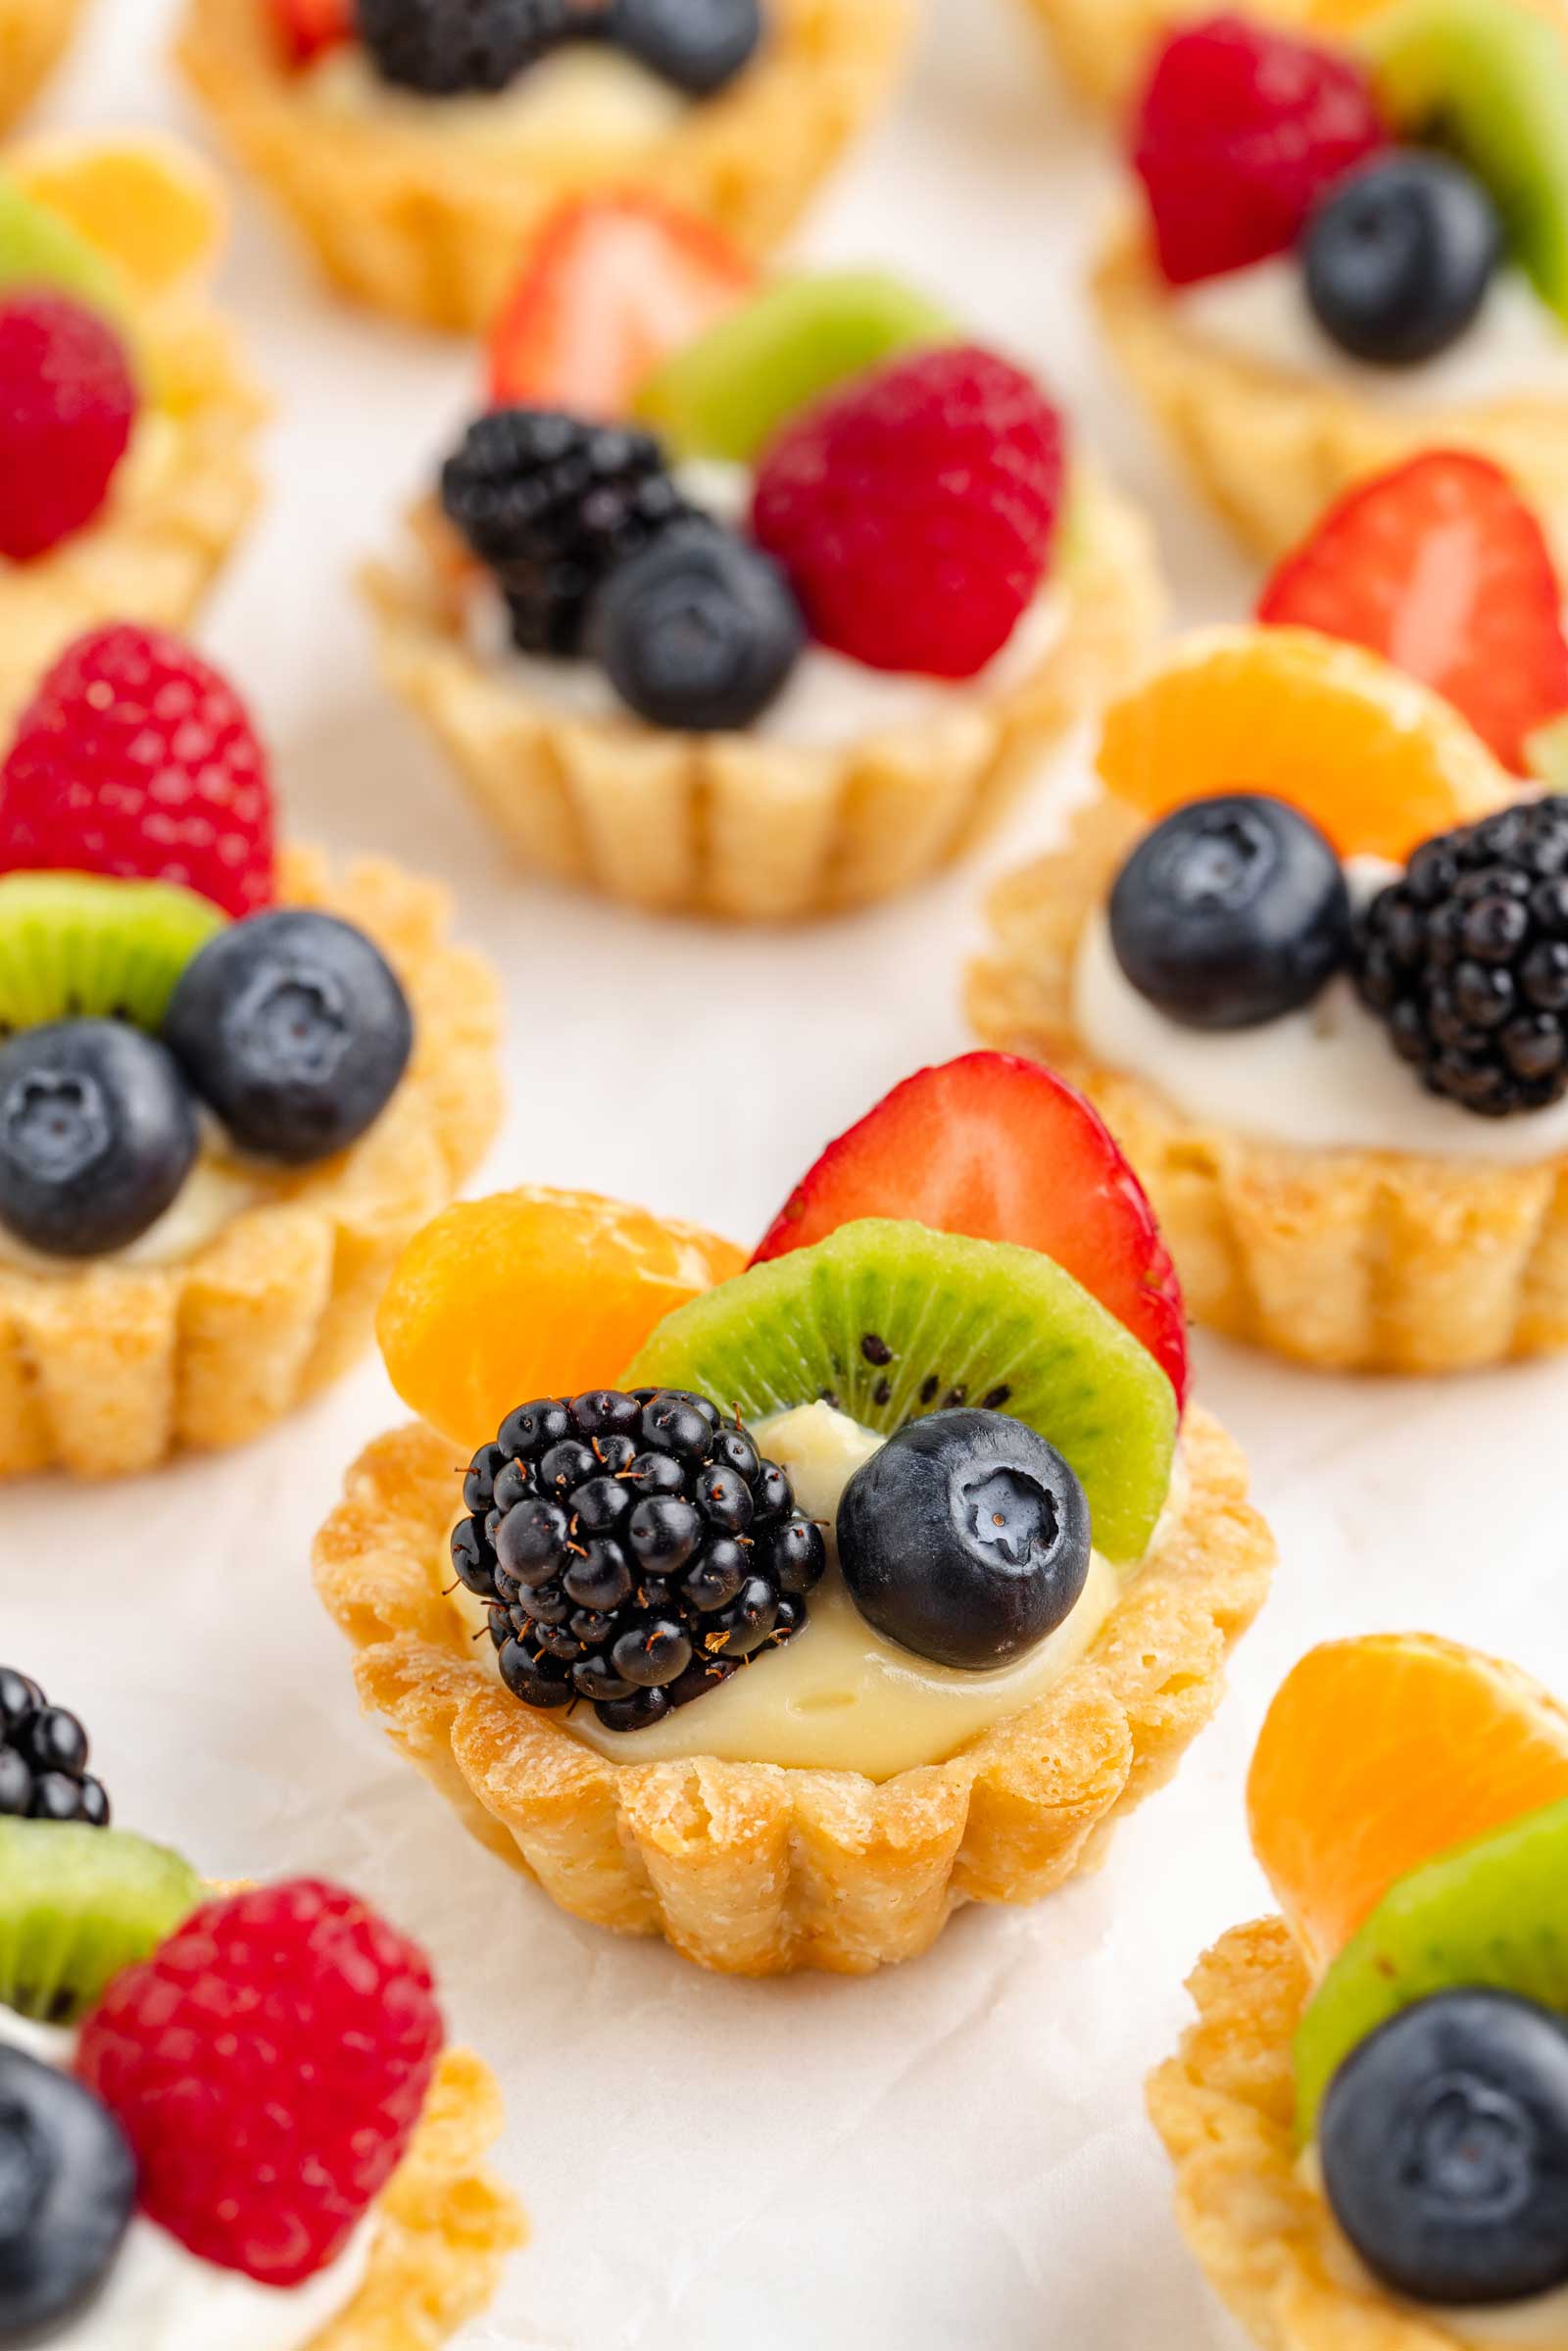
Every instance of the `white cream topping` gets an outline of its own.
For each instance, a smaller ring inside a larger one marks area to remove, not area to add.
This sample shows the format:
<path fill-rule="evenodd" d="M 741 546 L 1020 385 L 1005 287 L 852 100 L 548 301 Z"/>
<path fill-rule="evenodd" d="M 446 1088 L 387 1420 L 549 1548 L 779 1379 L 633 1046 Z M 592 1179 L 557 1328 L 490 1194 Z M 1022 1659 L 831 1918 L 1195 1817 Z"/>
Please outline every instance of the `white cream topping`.
<path fill-rule="evenodd" d="M 108 1266 L 139 1271 L 185 1262 L 211 1243 L 238 1215 L 256 1203 L 262 1194 L 260 1181 L 234 1162 L 208 1155 L 201 1156 L 172 1206 L 139 1239 L 124 1249 L 84 1260 L 57 1257 L 33 1250 L 0 1225 L 0 1266 L 14 1267 L 33 1275 L 63 1278 Z"/>
<path fill-rule="evenodd" d="M 382 80 L 362 46 L 348 43 L 330 52 L 301 78 L 301 86 L 323 113 L 350 122 L 376 122 L 425 133 L 433 131 L 471 145 L 530 154 L 548 151 L 628 151 L 658 142 L 679 126 L 691 104 L 685 95 L 628 55 L 612 47 L 587 44 L 566 47 L 525 71 L 504 92 L 435 98 Z"/>

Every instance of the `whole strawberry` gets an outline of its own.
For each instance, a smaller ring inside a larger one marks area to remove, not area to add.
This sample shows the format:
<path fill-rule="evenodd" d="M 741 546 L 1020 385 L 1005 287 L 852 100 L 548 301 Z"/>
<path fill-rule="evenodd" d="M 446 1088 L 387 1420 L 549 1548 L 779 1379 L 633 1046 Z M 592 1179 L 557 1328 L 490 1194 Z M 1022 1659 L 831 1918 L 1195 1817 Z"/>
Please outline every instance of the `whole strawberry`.
<path fill-rule="evenodd" d="M 858 380 L 790 423 L 763 458 L 755 486 L 753 528 L 758 541 L 786 569 L 815 639 L 868 667 L 955 678 L 973 677 L 1003 650 L 1046 576 L 1062 501 L 1065 471 L 1062 420 L 1033 380 L 1010 363 L 977 346 L 920 352 Z"/>
<path fill-rule="evenodd" d="M 400 2162 L 420 2118 L 444 2035 L 422 1955 L 354 1895 L 318 1882 L 300 1881 L 213 1902 L 198 1911 L 147 1960 L 120 1973 L 81 2031 L 74 2070 L 114 2114 L 138 2159 L 141 2206 L 156 2223 L 202 2259 L 279 2288 L 299 2284 L 333 2262 Z"/>
<path fill-rule="evenodd" d="M 0 870 L 69 870 L 182 883 L 237 917 L 265 908 L 274 898 L 273 812 L 267 759 L 244 705 L 224 678 L 174 637 L 124 623 L 96 630 L 71 646 L 46 676 L 22 720 L 0 777 Z"/>
<path fill-rule="evenodd" d="M 104 319 L 62 294 L 41 288 L 17 291 L 0 302 L 0 556 L 19 563 L 39 557 L 83 527 L 100 512 L 127 446 L 138 410 L 138 395 L 123 342 Z"/>

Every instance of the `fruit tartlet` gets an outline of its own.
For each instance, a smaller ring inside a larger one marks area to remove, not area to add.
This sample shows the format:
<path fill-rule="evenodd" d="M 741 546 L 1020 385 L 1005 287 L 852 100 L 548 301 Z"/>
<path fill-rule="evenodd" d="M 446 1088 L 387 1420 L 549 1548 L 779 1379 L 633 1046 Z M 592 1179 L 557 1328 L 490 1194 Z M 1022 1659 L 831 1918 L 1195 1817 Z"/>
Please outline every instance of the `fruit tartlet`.
<path fill-rule="evenodd" d="M 1352 494 L 1274 578 L 1259 608 L 1269 623 L 1185 639 L 1106 716 L 1098 765 L 1102 789 L 1075 813 L 1066 847 L 1004 883 L 992 903 L 993 946 L 970 975 L 970 1014 L 987 1041 L 1051 1057 L 1097 1102 L 1152 1193 L 1199 1320 L 1323 1368 L 1414 1372 L 1472 1368 L 1568 1346 L 1568 799 L 1526 794 L 1520 769 L 1559 756 L 1568 678 L 1559 585 L 1542 530 L 1494 466 L 1464 453 L 1434 453 Z"/>
<path fill-rule="evenodd" d="M 1235 1930 L 1204 1957 L 1190 1984 L 1200 2020 L 1150 2085 L 1151 2113 L 1175 2165 L 1181 2227 L 1212 2284 L 1265 2351 L 1446 2351 L 1446 2345 L 1556 2347 L 1568 2339 L 1568 1955 L 1562 1932 L 1562 1879 L 1568 1848 L 1568 1711 L 1517 1669 L 1426 1635 L 1350 1640 L 1313 1650 L 1288 1679 L 1265 1723 L 1248 1787 L 1251 1839 L 1285 1916 Z"/>
<path fill-rule="evenodd" d="M 1568 502 L 1563 427 L 1568 381 L 1568 14 L 1541 14 L 1517 0 L 1392 0 L 1333 47 L 1228 15 L 1178 29 L 1159 56 L 1130 137 L 1144 203 L 1114 235 L 1096 279 L 1102 320 L 1130 377 L 1213 504 L 1261 552 L 1275 556 L 1304 533 L 1325 502 L 1355 481 L 1437 440 L 1496 459 L 1532 492 L 1556 532 Z"/>
<path fill-rule="evenodd" d="M 474 331 L 489 323 L 530 241 L 563 199 L 612 188 L 658 190 L 755 252 L 776 244 L 893 84 L 913 19 L 912 0 L 190 0 L 179 55 L 188 77 L 238 153 L 290 214 L 337 287 L 376 308 L 430 326 Z"/>
<path fill-rule="evenodd" d="M 354 1893 L 310 1879 L 213 1894 L 178 1854 L 114 1828 L 81 1723 L 19 1671 L 0 1665 L 0 2342 L 74 2350 L 370 2351 L 443 2343 L 490 2302 L 506 2256 L 524 2236 L 516 2203 L 481 2164 L 502 2124 L 499 2089 L 474 2055 L 448 2047 L 426 1957 Z"/>
<path fill-rule="evenodd" d="M 252 514 L 259 490 L 251 453 L 266 409 L 232 336 L 206 300 L 202 281 L 220 241 L 221 211 L 215 185 L 195 160 L 170 141 L 96 138 L 41 141 L 8 150 L 0 175 L 0 722 L 8 726 L 47 666 L 76 634 L 110 617 L 179 629 L 190 623 Z"/>
<path fill-rule="evenodd" d="M 267 756 L 234 690 L 177 640 L 122 624 L 88 634 L 66 652 L 24 715 L 0 773 L 0 1477 L 59 1466 L 91 1478 L 150 1469 L 179 1447 L 223 1447 L 254 1437 L 342 1373 L 369 1339 L 376 1300 L 402 1246 L 452 1196 L 485 1151 L 499 1118 L 498 995 L 487 965 L 448 943 L 443 894 L 387 862 L 364 861 L 337 873 L 312 849 L 277 844 Z"/>
<path fill-rule="evenodd" d="M 369 1447 L 317 1546 L 318 1592 L 356 1650 L 361 1698 L 474 1835 L 572 1914 L 626 1935 L 662 1935 L 693 1961 L 731 1975 L 869 1971 L 924 1952 L 961 1903 L 1033 1902 L 1101 1857 L 1115 1820 L 1164 1782 L 1219 1701 L 1227 1654 L 1262 1601 L 1275 1555 L 1234 1445 L 1187 1396 L 1181 1294 L 1145 1198 L 1095 1112 L 1042 1066 L 980 1053 L 911 1078 L 823 1154 L 746 1265 L 727 1243 L 601 1199 L 524 1192 L 450 1211 L 412 1245 L 383 1304 L 379 1335 L 393 1383 L 426 1419 Z M 478 1445 L 465 1478 L 452 1455 Z"/>
<path fill-rule="evenodd" d="M 0 129 L 7 128 L 27 109 L 61 60 L 75 35 L 86 0 L 0 0 Z"/>
<path fill-rule="evenodd" d="M 1070 721 L 1126 678 L 1156 625 L 1161 602 L 1146 527 L 1069 451 L 1061 417 L 1040 386 L 1004 357 L 964 343 L 927 300 L 880 273 L 849 272 L 767 281 L 687 219 L 642 199 L 578 206 L 561 218 L 492 337 L 490 402 L 444 464 L 438 496 L 418 509 L 407 560 L 369 575 L 389 682 L 430 729 L 479 805 L 529 866 L 644 907 L 756 921 L 810 917 L 888 898 L 931 876 L 992 826 Z"/>

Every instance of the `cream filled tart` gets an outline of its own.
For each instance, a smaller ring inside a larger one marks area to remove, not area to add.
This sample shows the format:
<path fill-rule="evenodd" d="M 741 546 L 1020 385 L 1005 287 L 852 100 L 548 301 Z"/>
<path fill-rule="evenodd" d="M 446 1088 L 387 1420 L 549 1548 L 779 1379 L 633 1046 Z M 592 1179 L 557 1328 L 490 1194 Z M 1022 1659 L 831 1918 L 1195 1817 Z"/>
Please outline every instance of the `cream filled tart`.
<path fill-rule="evenodd" d="M 0 125 L 8 126 L 28 108 L 61 60 L 74 36 L 85 7 L 85 0 L 0 0 Z"/>

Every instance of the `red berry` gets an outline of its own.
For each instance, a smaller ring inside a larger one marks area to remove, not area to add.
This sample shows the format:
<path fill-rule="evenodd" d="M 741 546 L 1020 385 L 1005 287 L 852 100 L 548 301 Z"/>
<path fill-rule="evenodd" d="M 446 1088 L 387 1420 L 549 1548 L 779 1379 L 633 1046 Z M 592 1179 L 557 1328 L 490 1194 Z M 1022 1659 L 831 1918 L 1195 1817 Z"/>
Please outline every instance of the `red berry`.
<path fill-rule="evenodd" d="M 138 2159 L 142 2209 L 199 2258 L 280 2288 L 297 2284 L 332 2263 L 403 2157 L 419 2118 L 444 2037 L 426 1960 L 358 1898 L 326 1884 L 301 1881 L 212 1902 L 195 1913 L 152 1957 L 118 1975 L 81 2031 L 74 2070 L 118 2119 Z"/>
<path fill-rule="evenodd" d="M 782 1209 L 752 1261 L 760 1263 L 819 1242 L 845 1224 L 867 1217 L 890 1217 L 963 1236 L 1032 1248 L 1056 1261 L 1122 1322 L 1160 1363 L 1184 1405 L 1190 1383 L 1186 1316 L 1179 1279 L 1143 1188 L 1101 1118 L 1083 1098 L 1043 1065 L 1012 1055 L 981 1051 L 911 1076 L 827 1149 Z"/>
<path fill-rule="evenodd" d="M 1367 647 L 1447 697 L 1507 765 L 1526 773 L 1529 737 L 1568 710 L 1568 646 L 1563 627 L 1563 591 L 1544 530 L 1500 467 L 1471 453 L 1430 452 L 1354 491 L 1332 510 L 1306 546 L 1285 562 L 1261 597 L 1257 616 L 1266 623 L 1304 627 Z"/>
<path fill-rule="evenodd" d="M 1003 650 L 1046 575 L 1064 490 L 1062 419 L 1031 378 L 992 352 L 968 346 L 918 353 L 858 379 L 791 421 L 763 458 L 755 488 L 753 529 L 760 544 L 785 567 L 818 641 L 871 668 L 971 678 Z"/>
<path fill-rule="evenodd" d="M 129 441 L 139 397 L 124 345 L 106 320 L 61 294 L 37 288 L 19 292 L 0 303 L 0 555 L 19 563 L 40 556 L 85 525 L 99 512 Z"/>
<path fill-rule="evenodd" d="M 354 0 L 273 0 L 278 28 L 290 64 L 304 68 L 327 51 L 354 40 L 356 29 Z"/>
<path fill-rule="evenodd" d="M 1318 197 L 1391 139 L 1366 71 L 1353 59 L 1234 16 L 1218 15 L 1173 34 L 1156 62 L 1134 130 L 1134 163 L 1149 195 L 1160 267 L 1171 284 L 1188 284 L 1270 258 L 1294 247 Z"/>
<path fill-rule="evenodd" d="M 24 712 L 0 777 L 0 870 L 65 869 L 181 883 L 239 917 L 268 906 L 274 895 L 273 814 L 267 759 L 245 708 L 227 681 L 173 636 L 119 623 L 90 633 L 70 647 L 47 675 Z"/>

